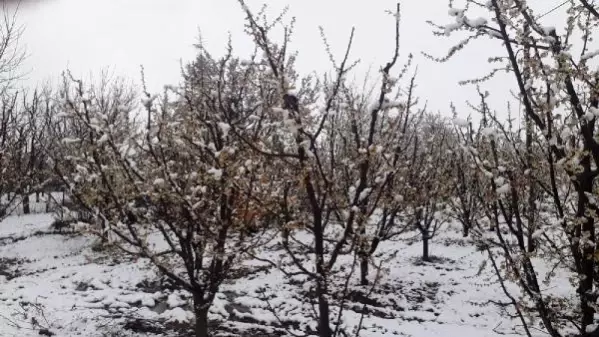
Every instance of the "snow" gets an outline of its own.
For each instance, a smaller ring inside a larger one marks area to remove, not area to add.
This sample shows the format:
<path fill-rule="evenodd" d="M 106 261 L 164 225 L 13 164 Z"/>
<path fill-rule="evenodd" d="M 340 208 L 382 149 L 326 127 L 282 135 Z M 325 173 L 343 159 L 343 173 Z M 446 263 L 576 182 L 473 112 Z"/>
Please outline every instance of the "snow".
<path fill-rule="evenodd" d="M 109 138 L 108 134 L 104 133 L 98 140 L 98 143 L 101 144 L 102 144 L 108 141 L 109 139 Z"/>
<path fill-rule="evenodd" d="M 595 119 L 595 116 L 592 110 L 588 110 L 583 116 L 584 119 L 588 122 L 593 122 L 591 121 Z"/>
<path fill-rule="evenodd" d="M 227 136 L 231 128 L 231 126 L 227 123 L 219 122 L 218 125 L 224 137 L 228 137 Z"/>
<path fill-rule="evenodd" d="M 19 259 L 18 266 L 0 267 L 0 272 L 6 271 L 13 276 L 0 283 L 0 336 L 38 336 L 38 331 L 31 328 L 30 322 L 19 318 L 23 309 L 21 303 L 31 303 L 27 316 L 33 317 L 58 336 L 81 336 L 98 337 L 107 335 L 109 326 L 122 326 L 129 317 L 168 323 L 189 324 L 193 319 L 190 295 L 183 290 L 147 289 L 138 285 L 157 279 L 156 272 L 145 259 L 131 259 L 119 254 L 93 251 L 94 238 L 86 235 L 56 235 L 48 231 L 53 215 L 12 216 L 0 223 L 0 261 Z M 462 238 L 457 225 L 449 224 L 431 243 L 431 254 L 444 258 L 428 263 L 420 262 L 421 245 L 405 236 L 396 241 L 381 243 L 379 260 L 396 254 L 396 258 L 384 264 L 381 280 L 370 297 L 381 304 L 376 306 L 357 303 L 345 309 L 343 325 L 350 330 L 362 319 L 358 308 L 367 307 L 370 313 L 364 316 L 362 336 L 375 337 L 391 336 L 508 337 L 520 335 L 519 322 L 507 316 L 488 300 L 503 301 L 504 297 L 493 272 L 488 268 L 478 273 L 479 266 L 486 258 L 485 253 L 476 251 L 469 239 Z M 279 320 L 298 323 L 292 328 L 298 331 L 315 325 L 311 316 L 312 306 L 304 296 L 315 285 L 303 275 L 286 276 L 279 270 L 257 260 L 248 259 L 241 262 L 237 267 L 251 272 L 222 285 L 209 312 L 209 318 L 238 329 L 254 329 L 258 327 L 274 333 Z M 288 267 L 289 261 L 274 242 L 263 247 L 259 257 L 267 259 L 283 258 L 280 265 Z M 565 272 L 549 285 L 555 294 L 573 294 Z M 350 290 L 356 292 L 368 291 L 352 280 Z M 149 335 L 143 333 L 125 332 L 124 336 L 140 337 Z M 351 264 L 351 256 L 341 256 L 342 263 Z M 508 283 L 509 289 L 517 293 L 517 286 Z M 297 240 L 307 240 L 308 236 L 299 234 Z M 5 238 L 21 238 L 16 243 Z M 535 332 L 533 337 L 541 337 L 543 333 Z M 550 268 L 539 268 L 541 274 Z"/>
<path fill-rule="evenodd" d="M 80 142 L 81 140 L 77 138 L 72 138 L 66 137 L 68 138 L 63 138 L 62 141 L 64 144 L 72 144 Z"/>
<path fill-rule="evenodd" d="M 496 190 L 497 194 L 501 195 L 505 195 L 509 193 L 510 189 L 509 183 L 506 183 L 498 187 L 497 188 Z"/>
<path fill-rule="evenodd" d="M 540 28 L 542 29 L 542 30 L 545 35 L 550 35 L 554 33 L 555 33 L 556 29 L 554 26 L 544 26 Z"/>
<path fill-rule="evenodd" d="M 451 32 L 452 32 L 462 27 L 463 25 L 462 23 L 456 22 L 457 23 L 452 23 L 445 26 L 445 32 L 444 32 L 446 36 L 449 36 Z"/>
<path fill-rule="evenodd" d="M 153 104 L 157 97 L 157 95 L 152 95 L 154 96 L 144 97 L 141 99 L 141 103 L 144 107 L 146 109 L 151 109 Z"/>
<path fill-rule="evenodd" d="M 496 136 L 498 131 L 493 128 L 487 127 L 488 128 L 483 128 L 481 131 L 482 135 L 486 136 L 487 137 L 492 138 Z"/>
<path fill-rule="evenodd" d="M 595 56 L 599 55 L 599 50 L 597 50 L 590 52 L 586 53 L 581 56 L 581 61 L 585 61 L 592 58 L 597 57 Z"/>
<path fill-rule="evenodd" d="M 453 121 L 454 125 L 458 126 L 459 127 L 468 127 L 469 125 L 469 121 L 461 118 L 454 118 Z"/>
<path fill-rule="evenodd" d="M 16 237 L 23 236 L 23 237 L 32 235 L 36 231 L 46 229 L 53 219 L 53 216 L 49 214 L 34 214 L 16 217 L 12 217 L 8 220 L 0 222 L 0 238 Z"/>
<path fill-rule="evenodd" d="M 162 317 L 166 318 L 167 322 L 177 322 L 182 323 L 191 322 L 194 316 L 190 311 L 187 311 L 181 308 L 177 307 L 178 308 L 171 309 L 166 311 L 161 314 Z"/>
<path fill-rule="evenodd" d="M 482 17 L 478 17 L 480 18 L 473 19 L 469 19 L 466 21 L 468 25 L 474 28 L 478 28 L 487 24 L 487 19 Z"/>
<path fill-rule="evenodd" d="M 464 12 L 464 10 L 463 9 L 451 8 L 448 10 L 448 14 L 451 16 L 462 16 Z"/>
<path fill-rule="evenodd" d="M 179 295 L 181 294 L 175 293 L 168 295 L 167 303 L 170 308 L 174 308 L 183 306 L 188 302 Z"/>
<path fill-rule="evenodd" d="M 221 179 L 223 174 L 223 170 L 222 169 L 212 168 L 208 170 L 208 174 L 209 173 L 213 176 L 215 180 L 219 180 Z"/>

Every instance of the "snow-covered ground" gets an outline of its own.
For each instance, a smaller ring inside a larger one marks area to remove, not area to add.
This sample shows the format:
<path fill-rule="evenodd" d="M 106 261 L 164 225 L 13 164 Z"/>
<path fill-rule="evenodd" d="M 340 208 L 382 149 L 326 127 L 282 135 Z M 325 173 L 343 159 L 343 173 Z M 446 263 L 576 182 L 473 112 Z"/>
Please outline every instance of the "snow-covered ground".
<path fill-rule="evenodd" d="M 72 233 L 57 233 L 49 230 L 53 217 L 47 214 L 11 217 L 0 223 L 0 337 L 37 336 L 47 331 L 59 336 L 152 336 L 156 335 L 185 336 L 186 321 L 193 316 L 188 310 L 189 296 L 182 291 L 160 284 L 156 275 L 143 259 L 134 260 L 118 254 L 94 251 L 94 238 Z M 365 309 L 361 336 L 466 337 L 519 336 L 518 322 L 504 315 L 499 308 L 488 301 L 506 301 L 490 267 L 479 273 L 479 265 L 486 256 L 462 239 L 457 229 L 447 229 L 432 242 L 432 254 L 443 258 L 433 263 L 418 263 L 421 248 L 418 242 L 411 244 L 405 241 L 387 243 L 380 249 L 387 254 L 397 252 L 397 258 L 385 266 L 387 270 L 375 289 L 364 299 L 370 288 L 350 285 L 351 297 L 344 312 L 344 325 L 350 327 L 357 325 Z M 292 336 L 290 330 L 314 328 L 315 324 L 310 318 L 311 305 L 305 301 L 308 290 L 303 278 L 286 278 L 281 272 L 256 261 L 246 261 L 235 279 L 223 286 L 211 310 L 210 318 L 224 337 L 226 330 L 233 336 Z M 264 247 L 263 257 L 281 254 L 274 246 Z"/>

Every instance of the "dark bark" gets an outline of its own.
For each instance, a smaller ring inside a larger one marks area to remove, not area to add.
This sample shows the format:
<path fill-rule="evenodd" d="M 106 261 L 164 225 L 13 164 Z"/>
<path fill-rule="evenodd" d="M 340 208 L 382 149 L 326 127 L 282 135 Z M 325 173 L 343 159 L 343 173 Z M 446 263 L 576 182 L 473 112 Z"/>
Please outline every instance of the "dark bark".
<path fill-rule="evenodd" d="M 102 231 L 101 238 L 101 243 L 107 243 L 108 241 L 108 232 L 105 230 L 106 228 L 105 220 L 103 219 L 98 219 L 101 225 L 101 233 Z"/>
<path fill-rule="evenodd" d="M 328 293 L 327 289 L 326 282 L 322 280 L 318 280 L 316 288 L 318 296 L 319 317 L 318 318 L 318 331 L 319 337 L 332 337 L 333 333 L 329 323 L 330 323 L 329 319 L 330 313 L 329 303 L 326 297 L 327 293 Z"/>
<path fill-rule="evenodd" d="M 195 337 L 209 337 L 208 326 L 208 317 L 209 305 L 204 301 L 203 294 L 194 292 L 193 297 L 194 301 L 194 305 L 195 325 L 194 332 L 195 330 Z"/>
<path fill-rule="evenodd" d="M 471 226 L 466 224 L 465 222 L 463 225 L 463 232 L 462 234 L 464 238 L 469 236 L 469 231 Z"/>
<path fill-rule="evenodd" d="M 430 262 L 429 245 L 429 239 L 428 235 L 423 233 L 422 237 L 423 243 L 422 260 L 426 262 Z"/>
<path fill-rule="evenodd" d="M 28 192 L 27 194 L 26 192 L 22 194 L 22 198 L 23 212 L 25 214 L 30 214 L 30 205 Z"/>
<path fill-rule="evenodd" d="M 368 277 L 369 269 L 368 256 L 364 255 L 363 255 L 361 256 L 360 257 L 360 285 L 365 286 L 369 284 Z"/>
<path fill-rule="evenodd" d="M 326 279 L 327 275 L 324 265 L 324 238 L 321 218 L 321 214 L 317 213 L 315 216 L 315 239 L 316 261 L 316 269 L 318 277 L 316 290 L 318 298 L 319 316 L 319 321 L 318 328 L 320 337 L 332 337 L 332 331 L 329 324 L 329 319 L 330 313 L 328 301 L 326 297 L 328 294 L 327 283 Z"/>
<path fill-rule="evenodd" d="M 593 324 L 595 309 L 588 303 L 594 303 L 596 298 L 592 293 L 593 289 L 594 271 L 595 262 L 594 261 L 594 247 L 586 243 L 581 250 L 583 255 L 579 256 L 580 262 L 580 271 L 583 276 L 580 280 L 578 290 L 581 302 L 581 308 L 582 312 L 581 323 L 583 330 L 588 326 Z M 576 237 L 583 237 L 588 232 L 588 240 L 595 242 L 595 236 L 594 221 L 592 217 L 587 215 L 589 204 L 586 194 L 591 194 L 593 187 L 593 179 L 590 173 L 590 161 L 587 156 L 583 161 L 583 165 L 585 171 L 578 184 L 578 193 L 577 216 L 583 219 L 580 235 Z"/>
<path fill-rule="evenodd" d="M 594 302 L 595 296 L 590 294 L 593 288 L 594 268 L 595 263 L 593 259 L 595 238 L 594 220 L 586 214 L 589 204 L 585 192 L 592 191 L 594 177 L 589 177 L 590 167 L 590 161 L 588 156 L 580 162 L 584 170 L 583 174 L 575 176 L 569 172 L 574 181 L 578 199 L 577 210 L 577 218 L 583 220 L 571 234 L 571 249 L 575 264 L 576 272 L 580 277 L 578 290 L 581 302 L 581 328 L 583 332 L 593 321 L 594 309 L 588 305 L 589 301 Z M 547 139 L 553 139 L 551 127 L 551 118 L 547 118 L 547 125 L 543 122 L 538 114 L 534 110 L 525 85 L 525 80 L 507 31 L 508 24 L 503 19 L 503 9 L 497 0 L 493 0 L 492 3 L 499 28 L 519 89 L 524 104 L 526 115 L 539 129 L 547 134 Z M 584 150 L 592 156 L 595 163 L 599 162 L 599 145 L 594 138 L 594 127 L 595 121 L 581 123 L 580 134 L 584 143 Z M 566 72 L 563 79 L 572 109 L 581 121 L 584 114 L 583 106 L 570 74 Z M 554 326 L 547 307 L 541 298 L 537 302 L 537 309 L 550 336 L 561 336 Z M 552 32 L 548 34 L 553 38 L 550 49 L 554 56 L 560 55 L 565 49 L 556 33 Z M 532 290 L 538 292 L 535 273 L 528 259 L 525 265 L 526 277 L 531 286 Z M 535 20 L 526 9 L 524 2 L 516 1 L 517 7 L 530 27 L 537 27 Z M 564 150 L 555 145 L 550 145 L 550 160 L 554 154 L 557 159 L 565 158 Z M 579 241 L 583 232 L 587 232 L 592 244 L 580 248 Z M 559 213 L 562 213 L 557 191 L 554 187 L 553 194 Z M 557 56 L 559 68 L 566 67 L 566 61 Z M 554 178 L 552 173 L 552 186 L 555 186 Z M 528 250 L 534 249 L 534 245 L 529 245 Z M 585 6 L 587 1 L 581 1 Z M 521 251 L 527 251 L 522 246 Z M 571 230 L 566 229 L 569 235 Z M 592 102 L 592 107 L 597 104 Z M 550 166 L 553 172 L 552 162 Z"/>

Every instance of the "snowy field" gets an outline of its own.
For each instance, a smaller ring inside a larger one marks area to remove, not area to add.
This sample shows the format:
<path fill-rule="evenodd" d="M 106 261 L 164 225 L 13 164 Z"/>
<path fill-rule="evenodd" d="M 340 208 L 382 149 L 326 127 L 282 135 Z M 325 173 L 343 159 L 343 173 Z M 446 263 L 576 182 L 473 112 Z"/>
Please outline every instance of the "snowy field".
<path fill-rule="evenodd" d="M 0 337 L 52 335 L 63 336 L 185 336 L 192 314 L 188 311 L 190 299 L 185 293 L 163 282 L 143 259 L 133 260 L 112 252 L 96 252 L 94 248 L 95 238 L 69 232 L 59 233 L 51 230 L 52 214 L 13 216 L 0 223 Z M 351 295 L 344 312 L 344 325 L 353 326 L 364 316 L 361 336 L 466 337 L 520 336 L 518 324 L 491 301 L 506 302 L 491 268 L 479 272 L 479 265 L 486 257 L 461 237 L 457 228 L 447 228 L 431 245 L 433 255 L 441 257 L 433 263 L 421 263 L 418 258 L 421 250 L 419 242 L 412 244 L 407 240 L 389 243 L 380 250 L 397 256 L 375 289 L 350 285 Z M 210 317 L 219 336 L 292 336 L 297 330 L 308 331 L 316 325 L 309 320 L 311 307 L 305 300 L 308 289 L 302 279 L 286 278 L 281 272 L 258 261 L 248 261 L 238 269 L 235 280 L 223 286 L 211 310 Z M 265 257 L 281 254 L 275 244 L 264 248 L 261 254 Z"/>

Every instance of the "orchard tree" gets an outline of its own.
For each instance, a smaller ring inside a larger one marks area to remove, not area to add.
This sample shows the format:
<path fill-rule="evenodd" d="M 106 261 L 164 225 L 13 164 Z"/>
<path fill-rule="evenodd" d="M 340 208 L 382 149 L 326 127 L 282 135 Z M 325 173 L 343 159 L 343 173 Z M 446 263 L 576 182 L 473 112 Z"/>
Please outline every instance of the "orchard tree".
<path fill-rule="evenodd" d="M 373 169 L 369 170 L 369 185 L 375 186 L 374 193 L 369 199 L 358 240 L 356 251 L 360 264 L 360 285 L 369 285 L 369 266 L 375 263 L 372 258 L 381 243 L 394 238 L 410 229 L 403 217 L 407 203 L 406 198 L 410 184 L 408 177 L 412 163 L 410 157 L 414 154 L 413 149 L 417 142 L 417 131 L 424 115 L 425 108 L 419 108 L 418 99 L 415 95 L 415 74 L 405 90 L 398 90 L 394 98 L 395 102 L 390 109 L 383 108 L 384 113 L 376 114 L 378 121 L 374 125 L 370 123 L 372 115 L 367 113 L 369 105 L 365 105 L 359 110 L 346 116 L 340 115 L 341 119 L 350 124 L 346 127 L 332 126 L 344 144 L 353 146 L 354 153 L 359 150 L 361 135 L 368 134 L 368 128 L 374 128 L 375 141 L 378 145 L 371 155 Z M 351 152 L 346 148 L 336 152 L 338 156 L 351 158 Z M 405 75 L 410 65 L 409 61 L 398 77 L 392 80 L 399 82 Z M 348 176 L 342 180 L 350 182 L 355 180 Z M 351 192 L 353 187 L 345 187 Z M 346 174 L 352 171 L 344 170 Z M 405 92 L 405 97 L 400 95 Z"/>
<path fill-rule="evenodd" d="M 595 227 L 597 208 L 592 196 L 596 193 L 596 180 L 599 161 L 599 144 L 596 138 L 596 113 L 599 102 L 597 98 L 597 73 L 590 65 L 592 58 L 598 54 L 590 49 L 593 45 L 593 32 L 599 19 L 598 11 L 587 1 L 573 1 L 565 3 L 566 9 L 565 19 L 562 27 L 551 27 L 544 24 L 544 15 L 537 15 L 529 2 L 517 0 L 492 0 L 484 4 L 473 1 L 466 1 L 467 7 L 460 9 L 450 3 L 450 13 L 456 21 L 446 26 L 440 26 L 439 34 L 451 35 L 465 32 L 470 36 L 450 51 L 449 58 L 474 39 L 486 37 L 499 42 L 505 52 L 492 60 L 511 73 L 526 117 L 531 123 L 529 134 L 541 135 L 547 155 L 543 171 L 548 174 L 549 196 L 564 239 L 568 242 L 569 248 L 568 258 L 563 260 L 567 267 L 575 271 L 579 304 L 580 319 L 572 324 L 583 334 L 597 333 L 594 316 L 597 296 L 593 289 L 597 279 L 596 242 Z M 565 331 L 556 325 L 552 310 L 547 310 L 546 299 L 536 290 L 530 266 L 524 257 L 524 264 L 513 264 L 524 268 L 527 292 L 548 333 L 555 337 L 564 335 Z M 572 189 L 576 192 L 574 208 L 564 199 L 558 177 L 563 172 L 569 176 Z M 509 202 L 514 204 L 514 198 L 518 197 L 518 202 L 526 203 L 526 196 L 513 191 L 519 183 L 504 175 Z M 469 9 L 477 7 L 487 12 L 488 19 L 468 17 Z M 512 205 L 511 210 L 515 216 L 525 220 L 525 216 Z M 516 227 L 523 221 L 516 219 Z"/>
<path fill-rule="evenodd" d="M 452 219 L 458 221 L 462 226 L 462 232 L 464 237 L 468 237 L 471 229 L 478 226 L 477 222 L 480 216 L 480 210 L 482 206 L 479 199 L 481 184 L 476 166 L 469 161 L 468 146 L 472 146 L 478 142 L 480 135 L 480 128 L 475 130 L 471 122 L 458 117 L 454 107 L 454 115 L 454 133 L 450 148 L 452 152 L 449 163 L 451 170 L 451 183 L 454 195 L 449 199 L 448 208 L 448 216 Z"/>
<path fill-rule="evenodd" d="M 18 94 L 5 94 L 0 96 L 0 166 L 2 170 L 2 174 L 0 178 L 0 219 L 8 215 L 18 204 L 20 197 L 18 194 L 28 182 L 24 173 L 21 169 L 21 161 L 27 145 L 29 128 L 27 124 L 26 119 L 19 111 L 17 101 L 19 97 Z"/>
<path fill-rule="evenodd" d="M 195 332 L 198 337 L 208 336 L 208 311 L 220 286 L 246 252 L 263 244 L 261 235 L 247 236 L 245 226 L 256 226 L 254 200 L 263 200 L 272 186 L 264 174 L 263 165 L 253 160 L 246 147 L 230 135 L 231 123 L 244 130 L 251 122 L 248 115 L 257 100 L 254 82 L 261 82 L 256 72 L 250 72 L 229 54 L 220 60 L 212 59 L 201 47 L 198 58 L 186 68 L 184 85 L 180 88 L 169 87 L 162 97 L 145 94 L 142 103 L 145 113 L 143 126 L 137 126 L 129 118 L 133 112 L 127 96 L 120 96 L 120 91 L 112 91 L 109 96 L 99 95 L 84 86 L 83 82 L 66 75 L 60 116 L 71 120 L 83 131 L 62 139 L 62 155 L 54 158 L 57 171 L 67 185 L 71 194 L 104 224 L 102 235 L 112 244 L 130 254 L 148 259 L 159 271 L 191 294 L 196 321 Z M 232 114 L 233 103 L 239 110 L 240 114 Z M 132 126 L 124 131 L 121 126 L 128 123 Z"/>
<path fill-rule="evenodd" d="M 63 73 L 59 88 L 51 97 L 44 114 L 45 137 L 50 140 L 45 146 L 45 152 L 50 161 L 50 167 L 55 178 L 52 184 L 62 190 L 69 201 L 67 211 L 76 214 L 77 219 L 93 223 L 90 229 L 101 237 L 103 243 L 108 235 L 106 219 L 94 216 L 96 207 L 100 208 L 109 203 L 107 187 L 93 181 L 89 181 L 90 188 L 97 189 L 97 193 L 84 199 L 70 188 L 67 175 L 85 174 L 85 167 L 77 164 L 75 159 L 90 161 L 96 157 L 100 165 L 106 165 L 107 158 L 100 156 L 101 152 L 85 153 L 88 149 L 81 145 L 84 140 L 101 145 L 103 150 L 109 134 L 114 144 L 125 144 L 140 131 L 140 125 L 135 121 L 139 97 L 131 85 L 122 78 L 112 76 L 106 72 L 102 72 L 98 81 L 90 80 L 91 84 L 86 86 L 83 81 L 75 79 L 70 72 Z M 103 131 L 105 127 L 109 131 Z"/>
<path fill-rule="evenodd" d="M 48 129 L 50 125 L 47 117 L 52 114 L 52 93 L 50 89 L 46 88 L 37 89 L 30 93 L 24 91 L 20 93 L 17 108 L 27 127 L 24 131 L 24 136 L 25 142 L 20 153 L 20 158 L 18 161 L 19 168 L 25 181 L 17 192 L 22 205 L 24 215 L 30 213 L 30 194 L 36 193 L 36 202 L 40 202 L 39 195 L 53 179 L 53 173 L 48 163 L 49 158 L 47 155 L 49 149 L 54 142 Z"/>
<path fill-rule="evenodd" d="M 4 218 L 16 205 L 19 199 L 16 192 L 21 191 L 23 187 L 28 185 L 27 173 L 20 170 L 22 155 L 27 146 L 28 136 L 30 132 L 30 127 L 27 122 L 27 117 L 20 108 L 20 96 L 18 91 L 14 89 L 15 82 L 20 76 L 20 67 L 26 54 L 19 43 L 23 29 L 17 23 L 16 18 L 17 12 L 10 13 L 5 7 L 2 11 L 0 26 L 0 169 L 2 173 L 0 177 L 0 219 Z"/>
<path fill-rule="evenodd" d="M 323 35 L 325 46 L 334 67 L 334 75 L 326 77 L 321 81 L 310 78 L 299 79 L 293 68 L 294 55 L 289 53 L 288 44 L 293 25 L 285 26 L 282 44 L 271 41 L 272 29 L 282 22 L 282 16 L 270 22 L 255 14 L 241 1 L 246 14 L 246 28 L 261 53 L 248 63 L 258 69 L 266 68 L 264 73 L 276 86 L 271 90 L 260 90 L 265 93 L 274 92 L 277 99 L 269 106 L 264 104 L 254 118 L 257 122 L 257 133 L 276 127 L 276 140 L 263 136 L 257 143 L 240 134 L 242 130 L 233 126 L 232 131 L 265 160 L 276 162 L 282 168 L 277 171 L 284 187 L 278 197 L 281 201 L 279 207 L 283 222 L 281 230 L 282 245 L 296 268 L 287 274 L 303 274 L 313 283 L 317 306 L 318 334 L 323 337 L 337 336 L 344 331 L 338 319 L 343 311 L 342 304 L 331 303 L 331 296 L 344 300 L 348 283 L 359 259 L 361 270 L 360 282 L 367 285 L 369 261 L 380 241 L 394 236 L 398 230 L 397 215 L 403 206 L 401 195 L 395 194 L 395 188 L 401 185 L 401 176 L 406 165 L 404 153 L 414 112 L 413 81 L 408 96 L 399 96 L 398 81 L 408 68 L 401 69 L 396 77 L 392 72 L 399 58 L 399 7 L 392 13 L 396 21 L 396 38 L 391 60 L 380 69 L 381 81 L 372 99 L 368 94 L 357 91 L 345 80 L 354 65 L 348 61 L 353 37 L 352 31 L 346 52 L 338 63 L 333 56 Z M 309 263 L 305 261 L 306 248 L 312 257 Z M 349 269 L 346 260 L 353 255 L 354 259 Z M 307 232 L 309 240 L 304 239 Z"/>
<path fill-rule="evenodd" d="M 468 142 L 468 138 L 464 138 L 463 148 L 474 167 L 481 185 L 477 191 L 481 206 L 481 217 L 477 220 L 480 225 L 473 229 L 473 236 L 478 246 L 487 252 L 505 294 L 509 297 L 523 324 L 525 331 L 530 335 L 529 326 L 530 322 L 524 319 L 523 308 L 531 309 L 539 313 L 544 326 L 554 330 L 568 323 L 569 316 L 558 306 L 560 302 L 541 288 L 542 280 L 539 276 L 533 257 L 547 250 L 537 247 L 538 242 L 554 244 L 549 240 L 543 240 L 544 231 L 550 228 L 551 223 L 543 223 L 539 211 L 548 195 L 539 193 L 536 187 L 544 183 L 542 174 L 537 165 L 533 166 L 529 165 L 534 153 L 540 152 L 538 147 L 532 147 L 530 135 L 522 137 L 522 130 L 503 125 L 490 110 L 486 102 L 488 94 L 479 92 L 482 103 L 476 109 L 481 113 L 483 129 L 479 132 L 476 143 Z M 521 288 L 526 296 L 518 303 L 504 285 L 506 280 L 515 281 Z M 497 266 L 497 252 L 506 259 L 506 269 L 504 274 Z M 481 223 L 489 223 L 495 235 L 489 236 Z M 541 158 L 535 156 L 535 164 Z M 535 181 L 532 176 L 538 177 Z"/>
<path fill-rule="evenodd" d="M 406 194 L 407 205 L 406 211 L 409 224 L 420 233 L 423 245 L 422 256 L 423 261 L 427 262 L 431 261 L 429 249 L 430 241 L 438 232 L 440 228 L 447 220 L 446 207 L 453 192 L 451 184 L 449 184 L 451 171 L 450 166 L 446 165 L 451 155 L 451 150 L 448 144 L 451 133 L 447 121 L 438 115 L 426 114 L 424 119 L 416 133 L 415 139 L 410 160 L 410 170 L 406 177 L 408 186 Z"/>

